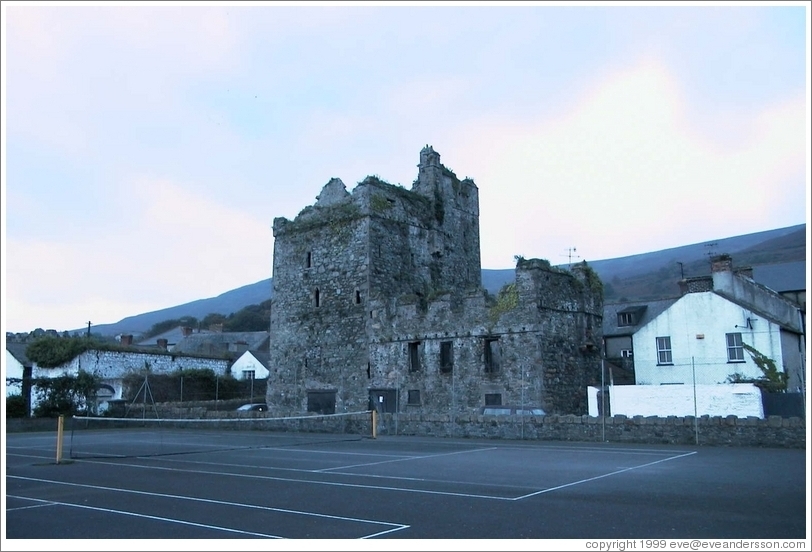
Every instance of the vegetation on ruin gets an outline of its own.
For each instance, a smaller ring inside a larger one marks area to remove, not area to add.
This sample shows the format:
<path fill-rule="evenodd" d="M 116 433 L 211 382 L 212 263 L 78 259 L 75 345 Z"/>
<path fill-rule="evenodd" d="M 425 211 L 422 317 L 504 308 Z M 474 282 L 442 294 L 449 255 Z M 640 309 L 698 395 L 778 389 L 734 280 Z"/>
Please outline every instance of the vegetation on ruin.
<path fill-rule="evenodd" d="M 510 283 L 503 286 L 497 294 L 492 305 L 488 308 L 488 316 L 493 324 L 505 313 L 517 308 L 519 304 L 519 295 L 517 287 L 515 283 Z"/>
<path fill-rule="evenodd" d="M 393 208 L 394 207 L 393 203 L 383 196 L 379 194 L 372 194 L 370 198 L 370 210 L 377 212 L 382 212 Z"/>

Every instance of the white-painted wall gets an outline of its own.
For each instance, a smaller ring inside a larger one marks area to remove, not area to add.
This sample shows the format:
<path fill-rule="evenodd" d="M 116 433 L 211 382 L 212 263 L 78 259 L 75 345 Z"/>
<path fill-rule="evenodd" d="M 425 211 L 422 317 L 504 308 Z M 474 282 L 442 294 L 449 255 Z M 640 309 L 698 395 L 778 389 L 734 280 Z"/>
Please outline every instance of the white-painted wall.
<path fill-rule="evenodd" d="M 6 396 L 15 395 L 19 395 L 22 390 L 21 384 L 10 384 L 6 378 L 15 378 L 21 380 L 23 376 L 23 366 L 8 350 L 4 351 L 6 355 L 3 373 L 6 389 Z"/>
<path fill-rule="evenodd" d="M 754 384 L 725 384 L 723 385 L 644 385 L 636 385 L 610 386 L 609 391 L 609 404 L 608 413 L 612 415 L 641 416 L 726 416 L 733 415 L 744 418 L 750 416 L 764 418 L 763 404 L 760 390 Z M 589 387 L 588 392 L 590 416 L 598 416 L 597 399 L 597 388 Z"/>
<path fill-rule="evenodd" d="M 684 384 L 708 384 L 725 383 L 731 374 L 739 373 L 748 378 L 758 378 L 764 376 L 748 353 L 744 351 L 744 362 L 728 362 L 726 334 L 738 332 L 742 334 L 742 340 L 775 361 L 778 368 L 782 366 L 782 350 L 779 326 L 752 312 L 712 292 L 686 294 L 666 310 L 635 333 L 633 339 L 635 375 L 637 385 Z M 656 337 L 671 336 L 673 366 L 657 365 Z M 748 316 L 752 321 L 752 328 L 746 328 Z"/>
<path fill-rule="evenodd" d="M 266 366 L 252 355 L 250 351 L 245 351 L 235 362 L 232 366 L 232 374 L 235 379 L 245 379 L 243 373 L 244 371 L 253 370 L 255 371 L 254 379 L 264 379 L 268 377 L 269 372 Z"/>
<path fill-rule="evenodd" d="M 180 370 L 199 369 L 210 369 L 217 375 L 226 375 L 230 362 L 226 359 L 215 359 L 179 356 L 170 354 L 153 354 L 136 352 L 103 351 L 91 350 L 84 352 L 72 360 L 58 367 L 52 368 L 41 368 L 34 364 L 32 372 L 34 378 L 52 378 L 64 375 L 78 375 L 80 370 L 96 375 L 101 379 L 101 383 L 109 385 L 116 391 L 110 400 L 121 399 L 123 390 L 123 378 L 131 373 L 143 373 L 147 367 L 150 373 L 159 374 L 170 374 Z M 35 392 L 32 397 L 32 409 L 39 402 Z"/>

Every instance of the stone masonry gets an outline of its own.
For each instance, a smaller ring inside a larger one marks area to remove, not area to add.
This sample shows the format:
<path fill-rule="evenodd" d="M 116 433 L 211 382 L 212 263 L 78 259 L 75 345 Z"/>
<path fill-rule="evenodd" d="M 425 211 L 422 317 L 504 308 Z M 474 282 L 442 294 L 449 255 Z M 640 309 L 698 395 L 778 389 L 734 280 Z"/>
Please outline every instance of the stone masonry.
<path fill-rule="evenodd" d="M 304 208 L 294 220 L 274 218 L 273 290 L 270 361 L 267 400 L 271 413 L 288 414 L 308 411 L 325 413 L 361 411 L 373 404 L 380 412 L 425 414 L 475 414 L 486 404 L 533 405 L 551 414 L 587 414 L 587 386 L 600 382 L 602 284 L 585 262 L 563 271 L 543 260 L 517 258 L 515 281 L 493 298 L 481 286 L 478 188 L 470 178 L 462 180 L 440 163 L 440 155 L 427 145 L 420 153 L 418 176 L 410 190 L 367 176 L 350 194 L 341 180 L 333 177 L 323 188 L 315 204 Z"/>

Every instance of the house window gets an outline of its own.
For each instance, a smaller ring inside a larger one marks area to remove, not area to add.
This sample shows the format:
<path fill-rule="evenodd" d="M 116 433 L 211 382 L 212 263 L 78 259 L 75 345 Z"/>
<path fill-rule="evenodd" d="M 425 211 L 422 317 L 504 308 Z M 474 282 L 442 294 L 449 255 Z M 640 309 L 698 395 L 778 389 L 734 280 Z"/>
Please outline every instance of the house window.
<path fill-rule="evenodd" d="M 419 348 L 420 342 L 411 342 L 408 344 L 409 358 L 409 368 L 410 372 L 416 372 L 420 370 Z"/>
<path fill-rule="evenodd" d="M 623 326 L 629 326 L 634 325 L 635 322 L 634 317 L 634 313 L 630 312 L 622 312 L 617 314 L 618 322 L 618 326 L 622 327 Z"/>
<path fill-rule="evenodd" d="M 248 380 L 254 380 L 255 378 L 255 370 L 243 370 L 242 373 L 243 379 Z"/>
<path fill-rule="evenodd" d="M 312 264 L 312 253 L 308 251 L 306 254 L 306 268 L 311 268 Z"/>
<path fill-rule="evenodd" d="M 453 369 L 453 345 L 451 341 L 440 342 L 440 371 L 444 373 L 450 373 Z"/>
<path fill-rule="evenodd" d="M 728 362 L 744 362 L 744 352 L 741 333 L 726 333 Z"/>
<path fill-rule="evenodd" d="M 307 411 L 322 414 L 335 414 L 336 395 L 336 391 L 307 391 Z"/>
<path fill-rule="evenodd" d="M 656 342 L 658 358 L 658 365 L 669 365 L 673 364 L 672 355 L 670 336 L 666 336 L 664 337 L 657 337 Z"/>
<path fill-rule="evenodd" d="M 485 406 L 495 406 L 502 405 L 502 395 L 499 393 L 493 393 L 491 394 L 485 394 Z"/>
<path fill-rule="evenodd" d="M 496 373 L 500 371 L 501 357 L 500 347 L 498 338 L 484 338 L 484 369 L 485 373 Z"/>
<path fill-rule="evenodd" d="M 620 352 L 620 356 L 623 358 L 632 358 L 633 356 L 633 351 L 630 349 L 621 349 Z"/>
<path fill-rule="evenodd" d="M 320 291 L 317 287 L 314 291 L 314 303 L 315 307 L 320 307 L 321 305 Z"/>
<path fill-rule="evenodd" d="M 407 405 L 417 405 L 421 404 L 420 390 L 408 390 Z"/>

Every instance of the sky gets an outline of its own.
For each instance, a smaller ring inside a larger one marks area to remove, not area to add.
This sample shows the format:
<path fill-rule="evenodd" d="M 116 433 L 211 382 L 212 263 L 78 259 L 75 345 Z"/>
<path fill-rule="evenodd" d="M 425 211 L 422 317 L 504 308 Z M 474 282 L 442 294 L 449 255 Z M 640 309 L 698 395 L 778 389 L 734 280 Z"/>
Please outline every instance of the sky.
<path fill-rule="evenodd" d="M 515 256 L 544 258 L 554 264 L 615 258 L 806 223 L 810 215 L 809 3 L 722 4 L 380 3 L 28 3 L 2 2 L 2 302 L 4 331 L 75 330 L 206 298 L 272 277 L 273 218 L 294 218 L 333 176 L 342 179 L 349 191 L 369 174 L 410 189 L 422 147 L 430 144 L 459 178 L 472 177 L 479 189 L 482 268 L 512 269 Z"/>

